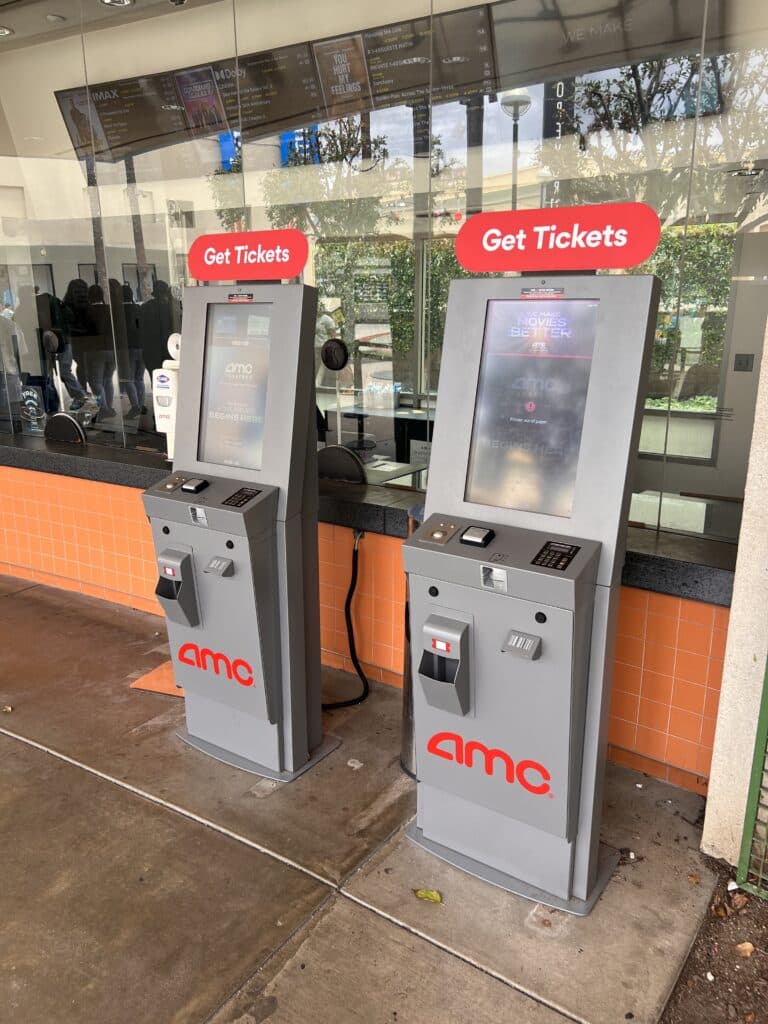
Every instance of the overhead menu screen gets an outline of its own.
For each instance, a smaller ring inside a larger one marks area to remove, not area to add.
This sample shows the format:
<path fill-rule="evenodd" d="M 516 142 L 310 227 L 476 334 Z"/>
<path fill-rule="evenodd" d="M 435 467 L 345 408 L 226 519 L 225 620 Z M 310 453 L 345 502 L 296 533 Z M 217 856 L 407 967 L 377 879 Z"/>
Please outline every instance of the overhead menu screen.
<path fill-rule="evenodd" d="M 488 303 L 464 500 L 474 503 L 564 517 L 571 515 L 590 372 L 597 326 L 599 300 L 538 298 L 492 301 Z"/>
<path fill-rule="evenodd" d="M 262 460 L 270 349 L 272 308 L 270 303 L 209 304 L 205 341 L 202 396 L 198 442 L 198 460 L 211 464 L 257 470 L 261 468 Z"/>

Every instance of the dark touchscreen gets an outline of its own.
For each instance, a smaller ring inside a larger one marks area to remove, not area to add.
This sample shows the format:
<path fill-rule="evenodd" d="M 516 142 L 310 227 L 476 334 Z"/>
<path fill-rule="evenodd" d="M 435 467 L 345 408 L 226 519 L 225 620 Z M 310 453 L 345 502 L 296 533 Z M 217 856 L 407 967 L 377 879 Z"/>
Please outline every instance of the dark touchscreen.
<path fill-rule="evenodd" d="M 566 517 L 571 514 L 599 304 L 595 299 L 535 299 L 493 300 L 488 303 L 465 494 L 468 502 Z"/>
<path fill-rule="evenodd" d="M 261 469 L 269 363 L 271 304 L 244 303 L 240 304 L 211 304 L 208 308 L 205 343 L 202 398 L 198 444 L 198 460 L 212 464 L 234 466 L 254 470 Z"/>

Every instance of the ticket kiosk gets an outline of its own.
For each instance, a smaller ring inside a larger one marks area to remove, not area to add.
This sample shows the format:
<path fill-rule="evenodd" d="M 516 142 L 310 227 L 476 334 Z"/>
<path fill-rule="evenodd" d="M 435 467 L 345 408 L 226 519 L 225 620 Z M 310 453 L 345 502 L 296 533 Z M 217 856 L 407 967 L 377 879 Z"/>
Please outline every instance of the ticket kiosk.
<path fill-rule="evenodd" d="M 315 289 L 298 285 L 253 284 L 241 289 L 225 286 L 188 289 L 184 297 L 184 341 L 181 353 L 173 473 L 143 493 L 144 506 L 151 523 L 158 567 L 156 594 L 165 612 L 176 683 L 186 691 L 186 742 L 209 755 L 260 775 L 288 781 L 304 771 L 336 744 L 322 741 L 317 555 L 317 480 L 313 350 L 317 300 Z"/>
<path fill-rule="evenodd" d="M 628 468 L 637 445 L 645 375 L 652 346 L 659 286 L 653 277 L 564 275 L 453 282 L 450 289 L 424 523 L 403 546 L 409 591 L 418 803 L 412 838 L 438 856 L 508 890 L 570 912 L 588 914 L 616 862 L 598 844 L 615 617 L 629 501 Z"/>

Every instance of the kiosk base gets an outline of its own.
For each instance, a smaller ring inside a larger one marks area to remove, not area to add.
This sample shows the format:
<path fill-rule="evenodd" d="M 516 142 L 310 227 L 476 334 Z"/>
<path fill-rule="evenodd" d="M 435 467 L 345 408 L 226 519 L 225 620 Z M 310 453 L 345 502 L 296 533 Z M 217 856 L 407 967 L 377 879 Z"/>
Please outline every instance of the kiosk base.
<path fill-rule="evenodd" d="M 271 780 L 288 783 L 293 781 L 310 769 L 334 750 L 341 744 L 341 739 L 326 734 L 321 744 L 312 753 L 308 761 L 298 769 L 292 772 L 277 772 L 217 746 L 192 735 L 182 729 L 175 734 L 184 742 L 195 749 L 225 764 Z"/>
<path fill-rule="evenodd" d="M 601 843 L 599 848 L 597 877 L 587 900 L 562 899 L 424 837 L 423 830 L 419 828 L 414 820 L 407 830 L 408 837 L 415 843 L 440 859 L 486 882 L 529 900 L 577 916 L 588 916 L 611 877 L 618 862 L 619 853 Z"/>

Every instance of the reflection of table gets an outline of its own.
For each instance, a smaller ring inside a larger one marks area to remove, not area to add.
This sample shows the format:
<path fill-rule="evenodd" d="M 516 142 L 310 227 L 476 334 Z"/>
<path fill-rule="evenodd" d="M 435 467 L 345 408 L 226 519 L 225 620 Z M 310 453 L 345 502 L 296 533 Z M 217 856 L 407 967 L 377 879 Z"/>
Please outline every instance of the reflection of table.
<path fill-rule="evenodd" d="M 358 406 L 351 406 L 342 410 L 343 418 L 357 418 L 357 436 L 353 441 L 347 442 L 346 446 L 358 451 L 364 451 L 374 449 L 377 443 L 372 439 L 365 437 L 365 422 L 367 418 L 382 418 L 392 422 L 395 445 L 395 461 L 407 464 L 410 454 L 410 440 L 431 441 L 434 418 L 434 406 L 424 410 L 401 406 L 389 409 L 375 409 Z"/>

